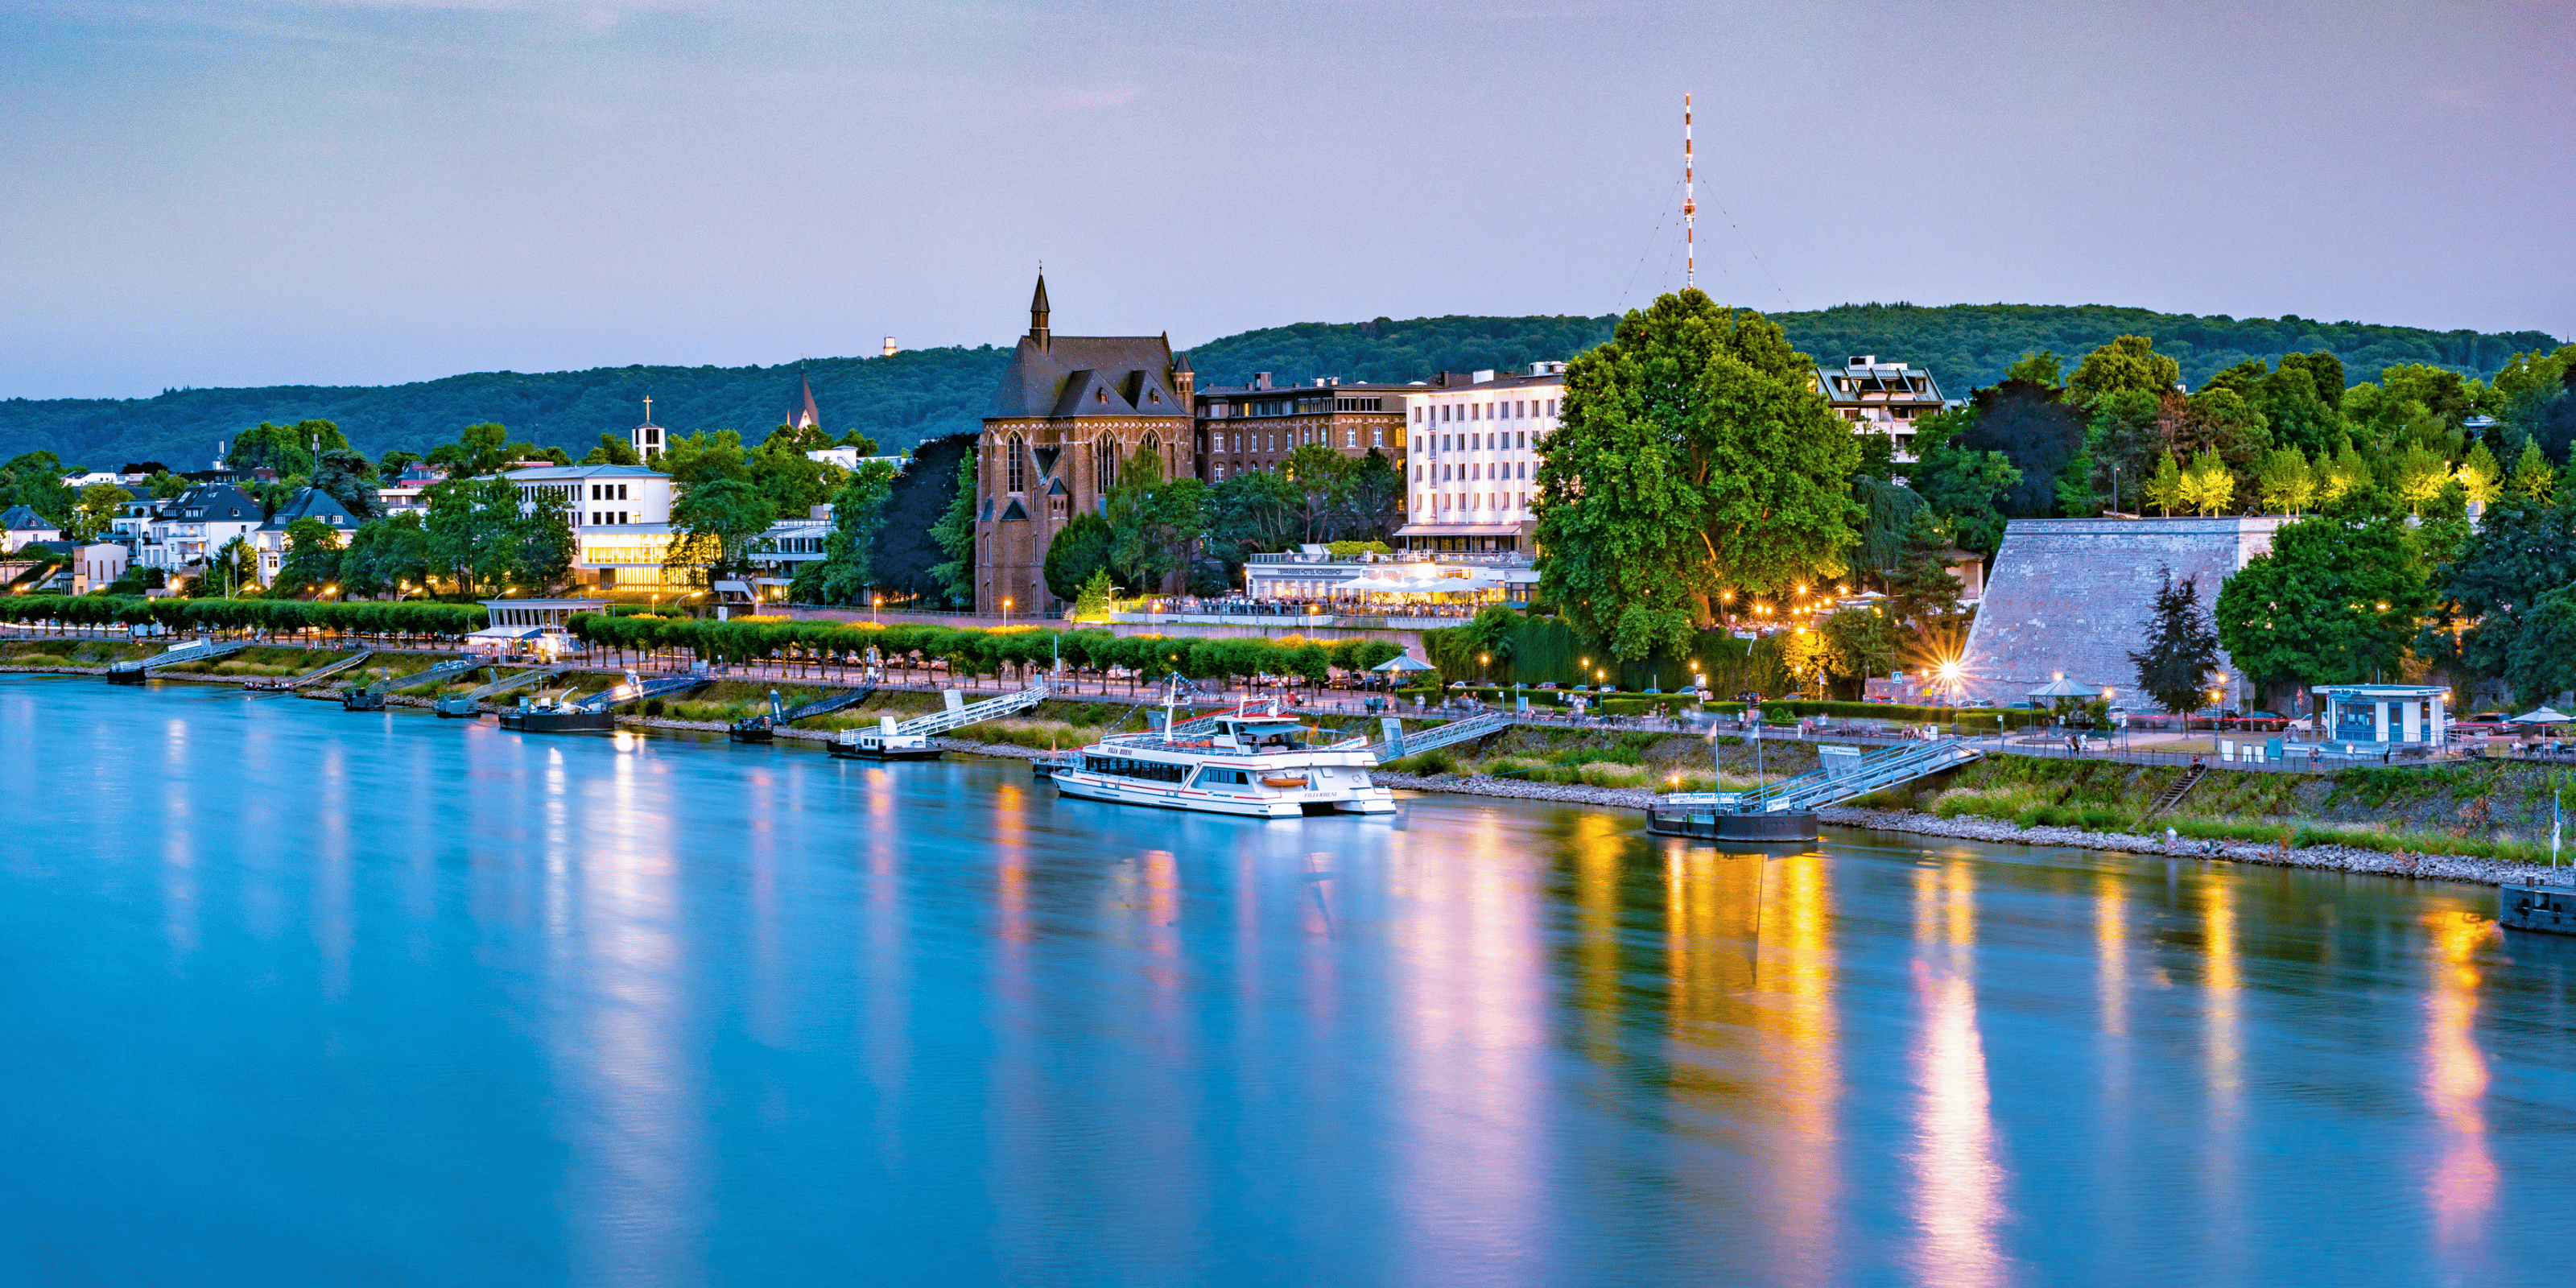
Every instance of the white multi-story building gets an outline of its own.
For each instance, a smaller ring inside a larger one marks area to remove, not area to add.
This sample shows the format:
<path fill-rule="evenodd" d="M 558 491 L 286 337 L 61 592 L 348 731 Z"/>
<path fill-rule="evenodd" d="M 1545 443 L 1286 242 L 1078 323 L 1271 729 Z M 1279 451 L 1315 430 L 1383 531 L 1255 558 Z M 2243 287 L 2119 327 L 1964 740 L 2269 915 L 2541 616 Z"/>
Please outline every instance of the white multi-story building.
<path fill-rule="evenodd" d="M 1565 362 L 1537 362 L 1523 374 L 1503 375 L 1491 370 L 1446 374 L 1436 383 L 1417 388 L 1406 398 L 1408 522 L 1396 532 L 1398 548 L 1453 553 L 1529 553 L 1535 528 L 1532 500 L 1541 446 L 1557 424 L 1563 395 Z"/>
<path fill-rule="evenodd" d="M 1881 363 L 1875 355 L 1848 356 L 1842 368 L 1816 367 L 1813 382 L 1837 414 L 1854 423 L 1855 432 L 1889 435 L 1894 459 L 1900 463 L 1912 463 L 1915 422 L 1940 412 L 1947 404 L 1931 373 L 1904 363 Z"/>
<path fill-rule="evenodd" d="M 174 572 L 210 558 L 236 538 L 249 538 L 267 519 L 261 504 L 241 489 L 229 483 L 201 484 L 162 501 L 140 500 L 124 504 L 111 526 L 114 538 L 134 551 L 134 563 Z"/>

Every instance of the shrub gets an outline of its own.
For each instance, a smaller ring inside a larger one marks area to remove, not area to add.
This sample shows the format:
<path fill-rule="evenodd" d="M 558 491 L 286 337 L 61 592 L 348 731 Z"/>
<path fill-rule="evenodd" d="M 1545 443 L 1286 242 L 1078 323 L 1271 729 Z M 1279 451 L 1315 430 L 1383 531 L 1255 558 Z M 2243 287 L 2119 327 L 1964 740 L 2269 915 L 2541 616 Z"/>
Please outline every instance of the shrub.
<path fill-rule="evenodd" d="M 658 718 L 664 714 L 666 707 L 664 700 L 657 698 L 648 700 L 645 705 L 644 714 L 648 717 Z"/>

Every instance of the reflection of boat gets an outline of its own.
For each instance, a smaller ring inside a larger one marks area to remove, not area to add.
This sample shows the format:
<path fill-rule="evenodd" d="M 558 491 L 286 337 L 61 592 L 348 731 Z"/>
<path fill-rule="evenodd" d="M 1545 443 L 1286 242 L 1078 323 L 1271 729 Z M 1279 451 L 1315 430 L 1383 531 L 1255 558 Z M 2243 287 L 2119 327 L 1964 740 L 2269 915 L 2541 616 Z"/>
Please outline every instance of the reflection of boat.
<path fill-rule="evenodd" d="M 1175 726 L 1167 702 L 1164 732 L 1112 736 L 1082 749 L 1077 763 L 1059 763 L 1051 776 L 1061 796 L 1258 817 L 1294 817 L 1311 814 L 1394 812 L 1391 790 L 1373 785 L 1368 771 L 1377 763 L 1364 737 L 1317 745 L 1315 730 L 1279 712 L 1276 700 L 1263 704 L 1245 703 L 1233 711 Z"/>

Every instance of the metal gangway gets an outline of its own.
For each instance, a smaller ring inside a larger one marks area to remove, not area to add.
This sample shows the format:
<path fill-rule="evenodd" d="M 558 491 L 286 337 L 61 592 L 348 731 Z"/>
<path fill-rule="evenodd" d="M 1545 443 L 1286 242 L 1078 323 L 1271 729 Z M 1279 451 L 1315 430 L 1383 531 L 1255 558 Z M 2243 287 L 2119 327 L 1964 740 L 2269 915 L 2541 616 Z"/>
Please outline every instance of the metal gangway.
<path fill-rule="evenodd" d="M 291 689 L 304 687 L 360 665 L 374 656 L 375 649 L 362 649 L 351 656 L 303 675 L 290 678 L 280 687 Z"/>
<path fill-rule="evenodd" d="M 1822 745 L 1817 748 L 1823 767 L 1746 793 L 1684 793 L 1657 798 L 1665 804 L 1707 804 L 1721 812 L 1745 814 L 1802 813 L 1850 800 L 1982 759 L 1985 753 L 1952 739 L 1864 751 L 1856 746 Z"/>
<path fill-rule="evenodd" d="M 149 671 L 163 667 L 207 660 L 228 655 L 253 645 L 256 641 L 244 640 L 219 642 L 208 638 L 201 638 L 174 646 L 152 657 L 111 663 L 106 674 L 111 682 L 138 683 L 147 677 Z"/>
<path fill-rule="evenodd" d="M 694 672 L 643 679 L 631 670 L 626 672 L 627 682 L 565 704 L 566 709 L 595 714 L 606 713 L 617 707 L 671 694 L 692 691 L 714 682 L 711 676 Z"/>
<path fill-rule="evenodd" d="M 797 720 L 824 715 L 864 702 L 876 692 L 872 684 L 824 697 L 792 708 L 783 708 L 777 689 L 770 690 L 770 710 L 733 723 L 730 733 L 735 741 L 769 741 L 778 727 L 791 725 Z"/>
<path fill-rule="evenodd" d="M 545 679 L 562 675 L 573 669 L 569 665 L 558 664 L 538 667 L 494 681 L 459 695 L 451 695 L 437 699 L 436 712 L 443 716 L 471 716 L 478 713 L 480 703 Z"/>
<path fill-rule="evenodd" d="M 1369 745 L 1368 750 L 1380 763 L 1482 738 L 1508 729 L 1515 723 L 1509 713 L 1491 712 L 1435 726 L 1418 733 L 1405 734 L 1395 717 L 1382 717 L 1388 737 Z"/>
<path fill-rule="evenodd" d="M 388 675 L 362 687 L 345 690 L 341 693 L 344 709 L 354 711 L 381 710 L 386 706 L 385 698 L 391 691 L 440 683 L 469 674 L 490 665 L 489 660 L 481 657 L 467 657 L 442 662 L 420 672 L 404 675 Z"/>
<path fill-rule="evenodd" d="M 1048 681 L 1040 679 L 1021 691 L 902 721 L 891 732 L 900 736 L 934 736 L 959 728 L 1034 708 L 1050 696 Z"/>

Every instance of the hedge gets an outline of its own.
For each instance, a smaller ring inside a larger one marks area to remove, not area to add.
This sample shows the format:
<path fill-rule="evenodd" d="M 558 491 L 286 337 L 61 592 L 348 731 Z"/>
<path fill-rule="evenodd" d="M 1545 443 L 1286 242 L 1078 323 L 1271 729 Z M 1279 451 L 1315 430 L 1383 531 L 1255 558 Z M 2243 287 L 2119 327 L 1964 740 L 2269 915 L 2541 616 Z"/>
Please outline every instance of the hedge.
<path fill-rule="evenodd" d="M 1296 676 L 1313 683 L 1324 683 L 1331 670 L 1362 671 L 1398 654 L 1399 645 L 1372 639 L 1334 640 L 1117 636 L 1106 631 L 1035 628 L 971 628 L 909 623 L 878 626 L 865 623 L 715 621 L 674 617 L 579 614 L 567 624 L 572 635 L 594 646 L 638 651 L 685 650 L 708 661 L 799 659 L 853 663 L 874 646 L 888 662 L 943 660 L 956 675 L 986 675 L 1047 669 L 1058 656 L 1070 667 L 1102 671 L 1115 667 L 1154 676 L 1176 671 L 1192 679 L 1261 675 Z"/>
<path fill-rule="evenodd" d="M 291 631 L 306 628 L 375 635 L 463 636 L 488 624 L 483 606 L 419 602 L 313 602 L 285 599 L 200 599 L 91 596 L 18 596 L 0 598 L 0 620 L 90 626 L 157 624 L 172 631 L 211 630 Z"/>

